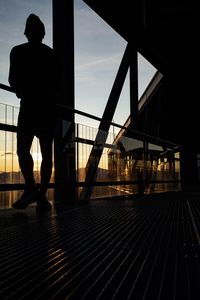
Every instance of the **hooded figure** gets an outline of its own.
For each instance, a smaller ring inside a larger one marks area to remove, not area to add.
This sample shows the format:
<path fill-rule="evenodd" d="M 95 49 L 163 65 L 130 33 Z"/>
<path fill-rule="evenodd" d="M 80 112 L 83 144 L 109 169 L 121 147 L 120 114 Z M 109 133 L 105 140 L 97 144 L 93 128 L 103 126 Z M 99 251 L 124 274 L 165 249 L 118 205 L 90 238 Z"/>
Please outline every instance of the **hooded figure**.
<path fill-rule="evenodd" d="M 39 17 L 34 14 L 30 14 L 26 21 L 26 24 L 24 33 L 27 38 L 35 36 L 36 37 L 41 37 L 39 38 L 43 39 L 45 35 L 45 27 L 43 23 L 40 19 Z"/>
<path fill-rule="evenodd" d="M 53 49 L 42 43 L 45 33 L 45 26 L 38 16 L 30 14 L 26 21 L 25 29 L 24 33 L 28 42 L 14 47 L 11 51 L 10 58 L 9 83 L 16 93 L 17 97 L 21 99 L 20 104 L 20 109 L 18 119 L 17 144 L 17 151 L 20 167 L 25 180 L 26 186 L 24 193 L 20 199 L 14 203 L 13 207 L 18 208 L 25 208 L 32 202 L 37 201 L 38 205 L 45 207 L 49 207 L 49 203 L 46 198 L 47 187 L 50 180 L 52 169 L 52 144 L 54 135 L 55 123 L 55 107 L 59 76 L 58 59 Z M 37 190 L 34 177 L 33 168 L 33 161 L 30 150 L 34 136 L 38 137 L 40 144 L 42 157 L 41 168 L 41 187 L 39 191 Z"/>

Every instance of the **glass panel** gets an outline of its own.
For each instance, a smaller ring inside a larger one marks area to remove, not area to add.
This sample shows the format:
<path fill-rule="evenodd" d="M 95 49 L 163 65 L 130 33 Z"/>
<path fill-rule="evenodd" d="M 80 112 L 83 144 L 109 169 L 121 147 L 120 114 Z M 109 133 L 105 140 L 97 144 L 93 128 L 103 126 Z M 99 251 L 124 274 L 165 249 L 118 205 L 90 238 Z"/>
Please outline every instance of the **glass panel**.
<path fill-rule="evenodd" d="M 13 106 L 7 105 L 6 116 L 6 124 L 13 125 L 14 123 L 14 115 Z"/>
<path fill-rule="evenodd" d="M 6 134 L 5 131 L 0 131 L 0 182 L 1 184 L 4 183 L 6 178 L 5 167 L 5 139 Z"/>
<path fill-rule="evenodd" d="M 138 94 L 139 100 L 149 84 L 156 72 L 157 71 L 155 67 L 148 61 L 139 53 L 138 54 Z"/>
<path fill-rule="evenodd" d="M 16 184 L 20 183 L 24 183 L 23 177 L 20 170 L 18 162 L 18 159 L 16 151 L 16 133 L 1 131 L 0 132 L 0 184 L 12 183 L 16 183 Z"/>
<path fill-rule="evenodd" d="M 13 107 L 13 116 L 14 114 L 13 118 L 14 120 L 13 125 L 17 126 L 17 121 L 19 112 L 19 108 L 15 107 Z"/>
<path fill-rule="evenodd" d="M 108 158 L 109 164 L 108 168 L 109 172 L 109 177 L 113 180 L 122 181 L 133 180 L 137 180 L 140 170 L 143 169 L 143 142 L 142 142 L 138 140 L 125 137 L 121 137 L 117 142 L 118 143 L 115 143 L 113 148 L 108 150 Z"/>
<path fill-rule="evenodd" d="M 145 142 L 141 139 L 132 137 L 121 136 L 101 131 L 98 134 L 98 138 L 96 138 L 98 130 L 90 128 L 84 125 L 77 125 L 77 181 L 84 182 L 89 165 L 88 162 L 89 156 L 91 166 L 96 172 L 94 184 L 97 182 L 105 183 L 105 185 L 98 186 L 93 188 L 92 198 L 98 198 L 120 195 L 129 195 L 139 193 L 146 193 L 161 192 L 180 189 L 180 185 L 178 181 L 180 180 L 180 165 L 178 152 L 168 148 L 164 147 L 165 151 L 160 145 Z M 85 188 L 79 188 L 79 192 Z M 95 151 L 91 152 L 93 146 Z M 115 185 L 115 182 L 121 184 Z"/>
<path fill-rule="evenodd" d="M 127 120 L 130 116 L 130 78 L 129 69 L 121 92 L 113 118 L 113 122 L 123 126 Z M 113 127 L 114 133 L 117 134 L 120 130 L 120 128 Z"/>
<path fill-rule="evenodd" d="M 5 120 L 6 106 L 5 104 L 0 103 L 0 123 L 1 123 L 5 124 Z"/>
<path fill-rule="evenodd" d="M 12 141 L 12 137 L 13 133 L 7 132 L 6 131 L 5 140 L 6 144 L 5 153 L 5 165 L 6 179 L 6 183 L 12 183 L 13 181 L 13 149 L 12 145 L 13 145 Z"/>

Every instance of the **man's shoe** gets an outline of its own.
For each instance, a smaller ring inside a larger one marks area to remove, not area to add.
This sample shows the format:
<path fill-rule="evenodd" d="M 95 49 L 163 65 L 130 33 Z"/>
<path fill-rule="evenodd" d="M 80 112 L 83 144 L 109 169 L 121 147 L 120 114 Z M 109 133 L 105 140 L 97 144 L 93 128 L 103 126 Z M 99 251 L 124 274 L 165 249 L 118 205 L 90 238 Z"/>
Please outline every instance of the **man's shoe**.
<path fill-rule="evenodd" d="M 52 206 L 50 202 L 47 200 L 46 196 L 40 195 L 40 196 L 37 201 L 37 209 L 42 210 L 47 210 L 45 211 L 50 210 L 51 210 Z"/>
<path fill-rule="evenodd" d="M 27 189 L 26 188 L 20 199 L 13 203 L 12 207 L 16 209 L 24 209 L 28 207 L 31 203 L 36 202 L 37 202 L 39 195 L 39 191 L 37 190 L 33 190 L 31 191 Z"/>

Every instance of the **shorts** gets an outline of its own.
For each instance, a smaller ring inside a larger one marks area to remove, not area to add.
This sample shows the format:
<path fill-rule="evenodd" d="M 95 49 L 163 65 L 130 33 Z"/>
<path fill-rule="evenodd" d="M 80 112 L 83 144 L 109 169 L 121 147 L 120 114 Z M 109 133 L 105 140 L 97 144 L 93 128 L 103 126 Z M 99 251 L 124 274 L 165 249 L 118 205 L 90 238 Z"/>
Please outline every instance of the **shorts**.
<path fill-rule="evenodd" d="M 27 135 L 31 134 L 37 137 L 44 136 L 44 135 L 53 136 L 55 132 L 56 118 L 53 112 L 48 111 L 42 111 L 26 110 L 22 108 L 21 107 L 19 112 L 18 119 L 18 126 L 17 133 L 23 135 Z"/>

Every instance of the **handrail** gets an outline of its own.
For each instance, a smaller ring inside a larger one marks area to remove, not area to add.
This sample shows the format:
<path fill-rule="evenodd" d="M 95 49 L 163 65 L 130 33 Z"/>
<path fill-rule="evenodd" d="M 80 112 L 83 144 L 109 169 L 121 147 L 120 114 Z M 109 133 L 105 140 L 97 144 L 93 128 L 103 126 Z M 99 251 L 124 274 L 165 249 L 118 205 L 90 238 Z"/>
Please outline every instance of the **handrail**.
<path fill-rule="evenodd" d="M 104 122 L 108 123 L 112 126 L 118 127 L 118 128 L 126 130 L 139 136 L 143 138 L 146 138 L 152 140 L 150 141 L 158 142 L 162 144 L 169 145 L 167 146 L 175 148 L 179 149 L 180 147 L 180 145 L 176 144 L 160 138 L 149 135 L 150 134 L 143 133 L 135 129 L 130 128 L 120 125 L 116 123 L 105 120 L 103 120 Z M 57 108 L 60 109 L 60 108 L 72 111 L 75 114 L 81 115 L 88 118 L 93 119 L 97 121 L 102 121 L 102 119 L 103 118 L 98 117 L 88 113 L 75 109 L 66 105 L 61 104 L 57 104 Z M 7 85 L 3 84 L 0 83 L 0 89 L 2 89 L 10 92 L 15 93 L 14 89 Z"/>
<path fill-rule="evenodd" d="M 17 132 L 17 126 L 16 125 L 12 125 L 0 123 L 0 130 L 4 131 L 13 132 Z"/>
<path fill-rule="evenodd" d="M 122 125 L 120 125 L 116 123 L 105 120 L 103 120 L 103 121 L 108 123 L 112 126 L 118 127 L 118 128 L 126 130 L 138 135 L 139 136 L 144 137 L 142 138 L 147 138 L 151 140 L 159 142 L 163 144 L 163 143 L 172 147 L 179 148 L 180 148 L 180 145 L 170 142 L 166 140 L 155 137 L 145 133 L 143 133 L 135 129 L 129 128 Z M 102 119 L 102 118 L 95 116 L 79 110 L 73 108 L 65 105 L 58 104 L 57 106 L 58 108 L 62 108 L 68 110 L 70 110 L 77 114 L 93 119 L 98 121 L 102 121 Z"/>
<path fill-rule="evenodd" d="M 11 92 L 15 93 L 14 89 L 7 85 L 0 83 L 0 89 L 1 89 Z"/>
<path fill-rule="evenodd" d="M 85 181 L 80 172 L 80 178 L 78 172 L 77 175 L 75 182 L 74 181 L 76 188 L 81 187 L 84 189 L 93 189 L 93 187 L 109 186 L 110 187 L 116 186 L 137 185 L 139 190 L 145 186 L 152 184 L 168 184 L 170 189 L 170 184 L 180 184 L 180 180 L 175 174 L 173 178 L 169 177 L 161 177 L 149 176 L 147 172 L 148 171 L 146 161 L 153 156 L 151 156 L 151 149 L 148 150 L 148 143 L 150 143 L 161 146 L 165 152 L 171 151 L 175 152 L 180 151 L 179 146 L 175 144 L 140 132 L 134 129 L 131 129 L 126 126 L 122 126 L 116 123 L 104 120 L 106 122 L 113 126 L 117 127 L 121 129 L 125 132 L 126 137 L 131 137 L 134 139 L 138 139 L 142 144 L 141 149 L 143 149 L 143 156 L 141 156 L 144 161 L 144 177 L 142 183 L 137 171 L 135 177 L 127 177 L 122 172 L 122 177 L 119 178 L 122 179 L 118 181 L 118 177 L 115 177 L 115 172 L 111 177 L 107 177 L 104 173 L 100 174 L 100 179 L 96 180 L 88 180 L 86 176 Z M 73 114 L 77 114 L 98 121 L 102 121 L 102 118 L 98 117 L 71 107 L 61 104 L 57 104 L 57 111 L 62 120 L 66 118 L 66 115 L 69 115 L 69 111 Z M 0 184 L 0 191 L 15 190 L 20 190 L 24 188 L 24 183 L 7 183 L 6 178 L 4 183 Z M 90 138 L 82 138 L 81 135 L 79 137 L 79 131 L 77 128 L 77 135 L 73 136 L 72 142 L 77 144 L 77 148 L 79 143 L 90 145 L 96 145 L 90 135 L 88 137 Z M 13 125 L 6 124 L 6 117 L 4 123 L 0 123 L 0 130 L 4 131 L 15 132 L 17 131 L 17 126 Z M 109 149 L 117 148 L 117 143 L 115 134 L 114 136 L 114 142 L 112 139 L 111 144 L 102 142 L 101 146 L 106 147 Z M 10 87 L 4 84 L 0 84 L 0 89 L 6 90 L 6 91 L 14 93 L 14 90 Z M 48 188 L 55 188 L 59 183 L 50 183 Z M 133 154 L 133 158 L 136 161 L 141 159 L 139 154 L 139 158 Z M 8 104 L 4 104 L 6 113 L 8 111 L 7 107 L 11 105 Z M 137 193 L 134 186 L 132 193 Z M 78 152 L 77 150 L 77 162 L 79 161 Z M 97 148 L 95 155 L 99 155 Z M 174 154 L 174 161 L 178 160 Z M 117 153 L 116 160 L 120 159 Z M 66 155 L 70 154 L 70 150 L 68 153 L 66 150 Z M 16 108 L 12 106 L 12 111 Z M 127 155 L 129 155 L 129 150 L 127 150 Z M 128 131 L 130 135 L 127 135 Z M 107 150 L 107 156 L 109 153 Z M 146 155 L 150 153 L 150 156 Z M 82 167 L 81 163 L 79 167 Z M 70 157 L 67 156 L 68 160 Z M 96 128 L 97 132 L 99 130 Z M 123 192 L 123 188 L 121 191 Z M 111 170 L 112 172 L 112 165 Z"/>

